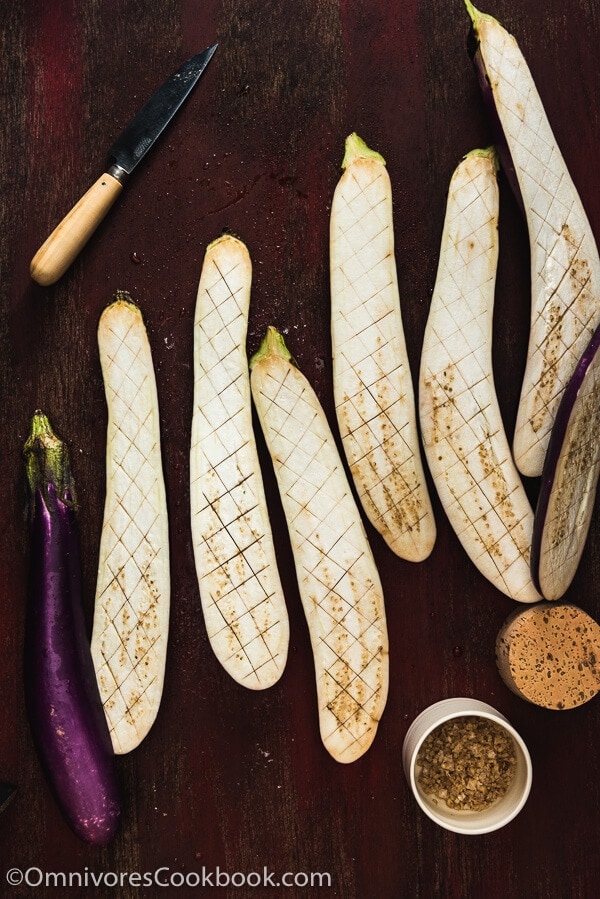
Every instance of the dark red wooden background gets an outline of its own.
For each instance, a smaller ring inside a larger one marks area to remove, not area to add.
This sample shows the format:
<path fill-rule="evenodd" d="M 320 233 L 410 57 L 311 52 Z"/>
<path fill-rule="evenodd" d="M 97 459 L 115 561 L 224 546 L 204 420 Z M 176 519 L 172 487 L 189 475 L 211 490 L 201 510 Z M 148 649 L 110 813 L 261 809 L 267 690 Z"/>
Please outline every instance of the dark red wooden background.
<path fill-rule="evenodd" d="M 498 593 L 472 568 L 435 501 L 439 536 L 431 558 L 417 566 L 400 560 L 368 529 L 386 593 L 391 649 L 389 702 L 372 750 L 349 767 L 330 759 L 319 739 L 311 653 L 278 499 L 262 443 L 261 451 L 291 620 L 290 660 L 279 684 L 264 693 L 248 692 L 229 679 L 214 657 L 204 630 L 193 563 L 189 523 L 188 455 L 192 401 L 192 322 L 204 247 L 226 227 L 248 243 L 255 269 L 248 350 L 254 351 L 267 323 L 277 325 L 332 416 L 328 281 L 328 215 L 347 133 L 354 130 L 386 157 L 393 186 L 398 269 L 408 346 L 415 375 L 434 280 L 448 180 L 462 154 L 491 141 L 466 48 L 469 21 L 462 0 L 169 0 L 157 4 L 132 0 L 1 0 L 0 464 L 0 779 L 17 783 L 18 796 L 0 818 L 0 894 L 8 896 L 206 896 L 212 891 L 125 886 L 112 890 L 8 887 L 5 872 L 14 867 L 51 872 L 202 872 L 330 872 L 330 888 L 235 888 L 230 895 L 373 897 L 595 897 L 600 877 L 600 703 L 560 714 L 528 705 L 507 691 L 496 672 L 493 641 L 515 604 Z M 125 799 L 122 828 L 112 845 L 100 851 L 80 843 L 65 825 L 40 773 L 23 708 L 21 665 L 27 562 L 20 454 L 31 414 L 41 406 L 70 445 L 79 489 L 87 616 L 91 615 L 104 490 L 105 406 L 95 336 L 99 313 L 117 289 L 127 289 L 144 309 L 156 366 L 170 513 L 173 587 L 170 647 L 163 703 L 155 727 L 137 751 L 117 761 Z M 401 745 L 409 723 L 422 708 L 443 697 L 465 694 L 491 702 L 520 730 L 531 750 L 535 777 L 529 803 L 515 821 L 498 833 L 469 838 L 442 831 L 420 813 L 407 788 L 401 765 Z M 600 237 L 600 7 L 592 0 L 491 0 L 486 7 L 518 37 L 541 91 L 551 123 L 595 229 Z M 105 151 L 140 104 L 182 60 L 218 39 L 220 47 L 203 79 L 171 128 L 139 168 L 116 207 L 60 284 L 43 289 L 29 281 L 29 260 L 50 229 L 105 167 Z M 507 429 L 512 434 L 528 333 L 528 235 L 512 198 L 502 183 L 501 250 L 495 318 L 496 381 Z M 596 515 L 582 565 L 567 597 L 600 619 L 600 521 Z"/>

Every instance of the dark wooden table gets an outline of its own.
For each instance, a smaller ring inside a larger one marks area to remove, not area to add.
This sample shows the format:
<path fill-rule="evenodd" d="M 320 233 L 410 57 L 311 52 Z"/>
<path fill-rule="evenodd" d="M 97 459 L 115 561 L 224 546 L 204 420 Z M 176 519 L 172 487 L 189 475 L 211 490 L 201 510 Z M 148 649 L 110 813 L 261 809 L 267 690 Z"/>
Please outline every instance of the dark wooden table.
<path fill-rule="evenodd" d="M 166 0 L 158 5 L 127 0 L 61 0 L 55 3 L 1 1 L 0 417 L 2 441 L 0 534 L 1 626 L 0 778 L 18 784 L 18 796 L 0 818 L 0 896 L 190 896 L 228 893 L 227 889 L 138 887 L 128 874 L 162 870 L 162 880 L 222 872 L 241 878 L 253 872 L 298 875 L 295 888 L 236 887 L 231 896 L 446 897 L 591 897 L 597 895 L 600 872 L 600 703 L 560 714 L 529 705 L 510 693 L 496 673 L 495 635 L 516 604 L 495 591 L 469 563 L 434 497 L 439 539 L 429 560 L 415 565 L 396 558 L 367 526 L 386 594 L 391 648 L 389 700 L 375 743 L 364 757 L 348 767 L 332 761 L 319 739 L 311 652 L 279 502 L 262 443 L 260 447 L 291 623 L 290 659 L 280 683 L 263 693 L 246 691 L 227 676 L 207 644 L 190 540 L 188 466 L 192 401 L 192 320 L 201 265 L 206 244 L 227 227 L 247 242 L 255 268 L 248 350 L 254 351 L 268 323 L 279 327 L 333 422 L 328 285 L 328 216 L 347 134 L 354 129 L 385 156 L 393 185 L 398 269 L 408 350 L 415 375 L 435 275 L 448 180 L 462 154 L 491 140 L 466 46 L 469 20 L 461 0 L 293 0 Z M 67 828 L 40 772 L 24 712 L 21 667 L 27 568 L 21 452 L 32 411 L 43 407 L 71 448 L 80 497 L 86 612 L 91 617 L 103 503 L 106 411 L 95 336 L 99 314 L 117 289 L 127 289 L 144 310 L 156 366 L 171 527 L 172 615 L 165 691 L 157 723 L 139 749 L 117 761 L 125 801 L 122 828 L 111 846 L 101 850 L 84 845 Z M 425 705 L 454 694 L 490 701 L 518 728 L 531 749 L 534 784 L 525 810 L 502 831 L 479 837 L 458 836 L 438 828 L 418 810 L 403 776 L 400 747 L 410 721 Z M 600 236 L 600 12 L 593 0 L 496 0 L 485 7 L 517 36 L 540 88 L 551 123 L 592 222 Z M 48 232 L 105 167 L 105 151 L 140 104 L 182 60 L 218 39 L 220 49 L 179 117 L 135 173 L 120 201 L 64 278 L 52 288 L 40 288 L 29 279 L 29 260 Z M 494 341 L 497 387 L 508 433 L 513 429 L 527 340 L 529 269 L 528 232 L 503 181 Z M 579 571 L 567 597 L 599 619 L 600 522 L 596 515 Z M 51 872 L 88 876 L 88 887 L 54 888 Z M 94 888 L 91 876 L 105 872 L 124 880 L 121 888 Z M 8 887 L 6 871 L 27 869 L 30 886 Z M 330 873 L 330 887 L 309 886 L 311 873 Z M 535 502 L 537 483 L 526 484 Z"/>

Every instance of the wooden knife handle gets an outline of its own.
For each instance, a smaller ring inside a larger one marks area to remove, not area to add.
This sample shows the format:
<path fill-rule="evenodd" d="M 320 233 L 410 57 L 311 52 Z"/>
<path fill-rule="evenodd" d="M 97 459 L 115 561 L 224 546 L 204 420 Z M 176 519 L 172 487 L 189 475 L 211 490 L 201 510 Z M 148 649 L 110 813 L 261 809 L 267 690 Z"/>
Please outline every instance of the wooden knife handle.
<path fill-rule="evenodd" d="M 123 184 L 109 173 L 104 173 L 81 198 L 50 235 L 35 255 L 30 266 L 31 277 L 42 286 L 47 286 L 56 282 L 64 273 L 74 260 L 110 209 L 123 189 Z"/>

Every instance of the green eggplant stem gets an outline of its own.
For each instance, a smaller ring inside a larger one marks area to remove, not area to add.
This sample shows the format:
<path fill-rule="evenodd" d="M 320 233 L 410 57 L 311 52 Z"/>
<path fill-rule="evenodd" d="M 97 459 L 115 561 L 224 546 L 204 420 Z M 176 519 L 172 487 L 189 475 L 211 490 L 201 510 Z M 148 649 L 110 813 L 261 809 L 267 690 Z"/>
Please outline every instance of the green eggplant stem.
<path fill-rule="evenodd" d="M 494 17 L 489 14 L 481 12 L 480 10 L 475 7 L 471 0 L 464 0 L 466 8 L 471 19 L 473 29 L 476 35 L 478 32 L 479 23 L 483 20 L 492 21 L 492 22 L 497 21 Z"/>
<path fill-rule="evenodd" d="M 281 333 L 273 326 L 268 326 L 266 333 L 258 349 L 251 358 L 249 365 L 251 370 L 257 363 L 270 356 L 279 356 L 297 367 L 297 363 L 288 349 Z"/>
<path fill-rule="evenodd" d="M 345 170 L 350 165 L 358 158 L 372 159 L 377 161 L 384 165 L 386 164 L 384 157 L 376 151 L 370 148 L 360 136 L 354 132 L 346 138 L 345 145 L 345 152 L 341 167 Z"/>
<path fill-rule="evenodd" d="M 46 495 L 48 485 L 53 485 L 59 499 L 68 505 L 75 506 L 74 484 L 67 445 L 56 435 L 47 416 L 38 409 L 32 417 L 30 433 L 23 447 L 23 452 L 26 474 L 31 498 L 39 490 L 42 496 Z"/>

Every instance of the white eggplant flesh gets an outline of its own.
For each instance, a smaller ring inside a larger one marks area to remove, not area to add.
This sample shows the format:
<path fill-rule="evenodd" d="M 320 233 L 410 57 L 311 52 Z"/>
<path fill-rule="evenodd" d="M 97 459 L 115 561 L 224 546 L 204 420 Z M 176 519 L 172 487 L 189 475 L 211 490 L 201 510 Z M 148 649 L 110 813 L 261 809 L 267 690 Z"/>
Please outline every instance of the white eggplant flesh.
<path fill-rule="evenodd" d="M 99 687 L 115 753 L 122 754 L 132 751 L 144 739 L 155 720 L 162 696 L 168 639 L 170 603 L 170 576 L 168 515 L 161 452 L 158 396 L 150 346 L 141 311 L 123 290 L 102 313 L 98 328 L 98 343 L 108 411 L 106 459 L 106 497 L 101 535 L 91 647 Z"/>
<path fill-rule="evenodd" d="M 528 603 L 540 598 L 530 575 L 530 553 L 534 514 L 510 452 L 495 388 L 492 366 L 492 326 L 498 247 L 498 222 L 499 202 L 496 158 L 493 149 L 470 152 L 459 164 L 450 182 L 437 274 L 422 349 L 419 391 L 419 411 L 425 452 L 434 483 L 450 523 L 472 562 L 497 589 L 517 601 Z"/>
<path fill-rule="evenodd" d="M 596 243 L 587 215 L 549 123 L 541 98 L 518 43 L 496 19 L 477 10 L 466 0 L 478 44 L 476 62 L 485 83 L 484 90 L 489 89 L 511 158 L 526 214 L 531 254 L 531 318 L 529 344 L 513 443 L 515 461 L 522 474 L 533 477 L 541 474 L 555 416 L 563 392 L 580 358 L 600 321 L 600 260 Z"/>
<path fill-rule="evenodd" d="M 546 457 L 535 515 L 532 550 L 532 572 L 540 591 L 547 600 L 559 600 L 569 588 L 577 571 L 586 543 L 596 503 L 597 484 L 600 473 L 600 329 L 598 328 L 583 355 L 563 395 L 556 417 Z"/>
<path fill-rule="evenodd" d="M 343 171 L 334 193 L 330 221 L 331 324 L 334 396 L 337 419 L 343 447 L 359 498 L 369 520 L 397 555 L 411 561 L 421 561 L 430 555 L 437 534 L 423 467 L 414 392 L 402 320 L 394 247 L 391 182 L 382 156 L 371 150 L 355 133 L 347 137 Z"/>
<path fill-rule="evenodd" d="M 270 327 L 262 345 L 251 361 L 251 391 L 273 464 L 289 531 L 300 595 L 308 626 L 314 658 L 320 731 L 323 744 L 335 760 L 349 764 L 364 754 L 371 745 L 386 702 L 388 690 L 388 637 L 383 593 L 377 567 L 328 420 L 311 385 L 292 360 L 280 333 Z"/>
<path fill-rule="evenodd" d="M 228 673 L 243 686 L 253 689 L 268 688 L 281 677 L 287 658 L 289 631 L 287 609 L 280 579 L 252 421 L 252 405 L 246 344 L 253 266 L 246 245 L 228 233 L 211 243 L 206 250 L 198 289 L 194 328 L 194 402 L 190 462 L 191 522 L 195 562 L 206 629 L 214 653 Z"/>

